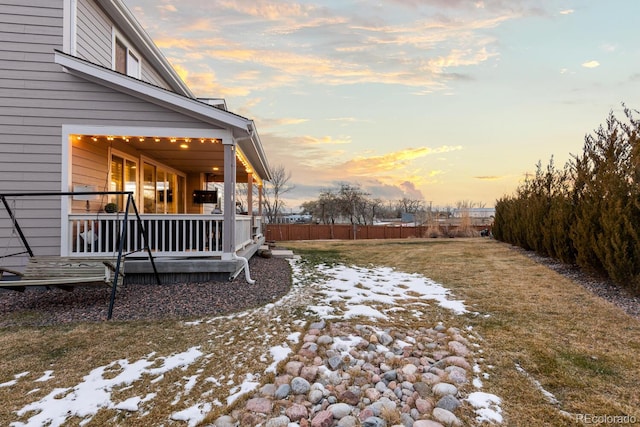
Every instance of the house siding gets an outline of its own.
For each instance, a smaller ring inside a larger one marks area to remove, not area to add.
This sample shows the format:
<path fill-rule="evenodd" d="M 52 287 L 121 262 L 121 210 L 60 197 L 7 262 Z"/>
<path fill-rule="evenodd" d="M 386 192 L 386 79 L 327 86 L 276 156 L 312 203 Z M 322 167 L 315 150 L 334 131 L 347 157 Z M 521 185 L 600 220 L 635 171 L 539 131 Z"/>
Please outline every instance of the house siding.
<path fill-rule="evenodd" d="M 106 14 L 91 0 L 79 0 L 77 4 L 77 18 L 76 55 L 93 63 L 101 65 L 108 68 L 112 67 L 112 26 Z"/>
<path fill-rule="evenodd" d="M 112 31 L 114 27 L 113 23 L 101 8 L 92 0 L 78 0 L 77 27 L 77 35 L 76 52 L 77 56 L 110 69 L 112 68 Z M 165 89 L 170 89 L 169 84 L 149 65 L 149 61 L 143 56 L 141 59 L 141 80 L 161 87 Z M 127 43 L 131 44 L 130 40 L 126 40 Z M 136 50 L 136 45 L 132 47 Z"/>
<path fill-rule="evenodd" d="M 62 143 L 62 125 L 90 125 L 201 128 L 206 126 L 197 120 L 66 73 L 60 65 L 54 63 L 54 50 L 63 48 L 63 0 L 31 0 L 26 7 L 21 0 L 0 0 L 0 193 L 36 191 L 60 191 L 62 187 Z M 43 200 L 19 199 L 9 202 L 16 208 L 19 221 L 35 255 L 60 255 L 61 198 L 48 198 Z M 0 256 L 24 250 L 5 212 L 0 212 Z M 72 151 L 72 155 L 83 157 L 78 170 L 73 172 L 105 182 L 105 163 L 94 163 L 99 152 Z M 0 259 L 0 265 L 15 267 L 24 260 L 12 258 Z"/>
<path fill-rule="evenodd" d="M 150 67 L 147 61 L 143 60 L 142 62 L 141 77 L 142 80 L 148 82 L 165 89 L 171 90 L 170 86 L 166 83 L 152 67 Z"/>

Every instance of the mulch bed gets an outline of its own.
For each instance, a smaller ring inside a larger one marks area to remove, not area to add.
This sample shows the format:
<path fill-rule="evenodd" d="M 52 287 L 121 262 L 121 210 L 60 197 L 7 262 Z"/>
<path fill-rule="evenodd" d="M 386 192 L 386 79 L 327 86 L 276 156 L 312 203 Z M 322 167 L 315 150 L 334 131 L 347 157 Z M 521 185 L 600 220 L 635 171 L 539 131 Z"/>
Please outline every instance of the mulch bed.
<path fill-rule="evenodd" d="M 230 282 L 216 282 L 157 285 L 143 285 L 133 284 L 124 286 L 117 292 L 112 321 L 179 319 L 223 315 L 270 303 L 280 298 L 288 292 L 291 286 L 291 270 L 287 259 L 252 257 L 249 263 L 251 276 L 257 282 L 253 285 L 247 284 L 243 273 Z M 106 320 L 111 292 L 109 288 L 77 287 L 71 292 L 56 289 L 29 289 L 24 292 L 0 291 L 0 328 L 15 326 L 42 326 L 72 322 L 89 321 L 102 321 Z"/>

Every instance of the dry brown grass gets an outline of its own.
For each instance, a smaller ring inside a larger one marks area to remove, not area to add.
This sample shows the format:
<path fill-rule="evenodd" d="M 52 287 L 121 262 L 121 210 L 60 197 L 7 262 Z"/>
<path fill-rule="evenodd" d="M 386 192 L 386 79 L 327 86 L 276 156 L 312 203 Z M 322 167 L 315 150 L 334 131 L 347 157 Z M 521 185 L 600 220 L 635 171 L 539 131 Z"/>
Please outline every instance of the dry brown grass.
<path fill-rule="evenodd" d="M 149 393 L 158 393 L 148 404 L 141 404 L 138 412 L 101 409 L 92 419 L 88 426 L 119 425 L 133 426 L 182 425 L 186 423 L 170 420 L 171 414 L 185 409 L 195 404 L 206 402 L 214 404 L 210 417 L 214 419 L 220 409 L 214 402 L 219 399 L 224 405 L 234 386 L 243 383 L 246 374 L 257 374 L 260 381 L 274 377 L 264 373 L 271 360 L 260 360 L 261 355 L 268 354 L 270 347 L 288 342 L 286 336 L 302 328 L 293 323 L 280 321 L 286 319 L 292 322 L 300 320 L 303 313 L 300 300 L 287 303 L 248 311 L 242 316 L 214 318 L 197 324 L 188 324 L 183 321 L 159 322 L 116 322 L 71 324 L 37 328 L 21 327 L 0 330 L 0 384 L 14 379 L 14 375 L 24 372 L 30 372 L 14 385 L 0 388 L 0 425 L 4 426 L 18 420 L 23 421 L 34 413 L 18 418 L 16 411 L 44 397 L 57 387 L 66 389 L 82 382 L 84 377 L 93 369 L 123 359 L 131 363 L 143 359 L 150 360 L 183 352 L 197 345 L 203 355 L 185 369 L 174 369 L 165 373 L 161 381 L 151 381 L 158 377 L 146 374 L 130 386 L 118 386 L 113 391 L 111 400 L 118 403 L 135 396 L 143 397 Z M 54 370 L 53 378 L 45 382 L 33 382 L 47 370 Z M 198 377 L 196 385 L 187 394 L 185 387 L 188 377 Z M 119 371 L 117 364 L 103 378 L 114 377 Z M 80 418 L 74 417 L 64 425 L 78 425 Z M 206 377 L 218 379 L 219 383 L 205 381 Z M 157 356 L 148 358 L 154 351 Z"/>
<path fill-rule="evenodd" d="M 582 425 L 573 418 L 561 416 L 560 411 L 601 415 L 632 415 L 640 420 L 640 399 L 637 392 L 640 376 L 637 363 L 640 346 L 640 322 L 608 303 L 590 294 L 578 285 L 500 243 L 486 239 L 414 239 L 387 241 L 293 242 L 286 245 L 313 260 L 325 260 L 362 265 L 384 265 L 427 276 L 451 289 L 456 298 L 464 299 L 469 310 L 480 314 L 457 315 L 431 304 L 428 316 L 421 318 L 397 312 L 388 326 L 415 330 L 443 321 L 446 325 L 462 329 L 471 325 L 482 347 L 483 366 L 492 365 L 482 390 L 503 397 L 504 426 L 559 426 Z M 304 309 L 313 299 L 313 295 L 302 295 L 267 310 L 251 310 L 245 317 L 221 318 L 191 326 L 179 321 L 164 322 L 82 323 L 39 328 L 21 327 L 0 330 L 0 383 L 11 380 L 15 374 L 29 371 L 29 375 L 12 387 L 0 387 L 0 426 L 18 420 L 15 411 L 41 398 L 57 387 L 67 388 L 78 383 L 93 369 L 121 359 L 131 362 L 146 358 L 152 351 L 163 357 L 198 345 L 205 355 L 186 369 L 168 372 L 162 381 L 153 384 L 149 376 L 113 394 L 116 401 L 153 392 L 159 393 L 151 403 L 132 413 L 107 409 L 100 410 L 89 425 L 165 426 L 185 424 L 169 421 L 169 415 L 201 401 L 226 400 L 232 386 L 223 383 L 217 386 L 202 379 L 233 374 L 236 386 L 246 373 L 261 373 L 270 362 L 259 359 L 270 347 L 284 342 L 291 332 L 302 329 L 302 321 L 309 321 Z M 559 400 L 559 404 L 550 404 L 531 380 L 536 380 Z M 184 393 L 185 378 L 198 375 L 199 381 L 189 394 Z M 44 383 L 32 382 L 48 369 L 54 370 L 54 378 Z M 222 410 L 215 406 L 207 421 L 213 421 Z M 263 383 L 273 376 L 267 375 L 259 379 Z M 529 374 L 518 372 L 516 363 Z M 69 425 L 78 425 L 76 417 Z M 179 403 L 172 404 L 179 394 Z"/>
<path fill-rule="evenodd" d="M 615 415 L 632 415 L 640 422 L 640 398 L 637 389 L 640 378 L 638 366 L 640 343 L 640 322 L 606 301 L 594 296 L 572 281 L 514 251 L 507 245 L 488 239 L 418 239 L 389 241 L 289 242 L 286 246 L 301 252 L 321 253 L 359 265 L 387 265 L 403 271 L 423 274 L 451 289 L 457 298 L 464 299 L 469 310 L 480 314 L 460 316 L 464 320 L 451 318 L 448 324 L 470 325 L 483 340 L 485 364 L 494 366 L 484 384 L 484 390 L 502 397 L 506 425 L 513 426 L 545 425 L 550 426 L 581 425 L 574 414 Z M 558 399 L 558 404 L 551 404 L 534 384 L 534 380 Z M 526 371 L 527 375 L 516 369 L 516 364 Z M 562 416 L 561 410 L 574 416 Z"/>

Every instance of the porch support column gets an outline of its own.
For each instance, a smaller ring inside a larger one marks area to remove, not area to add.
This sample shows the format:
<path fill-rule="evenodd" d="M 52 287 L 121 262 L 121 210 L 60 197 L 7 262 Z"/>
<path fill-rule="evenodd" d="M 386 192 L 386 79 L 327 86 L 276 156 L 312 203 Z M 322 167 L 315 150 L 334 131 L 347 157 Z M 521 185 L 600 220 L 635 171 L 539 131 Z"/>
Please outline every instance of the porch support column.
<path fill-rule="evenodd" d="M 258 191 L 258 216 L 260 216 L 260 218 L 263 214 L 263 184 L 259 184 Z"/>
<path fill-rule="evenodd" d="M 224 200 L 223 221 L 222 260 L 231 260 L 235 251 L 235 233 L 236 211 L 236 163 L 235 142 L 232 137 L 223 139 L 224 155 Z"/>
<path fill-rule="evenodd" d="M 250 217 L 254 216 L 253 215 L 253 175 L 250 171 L 247 175 L 247 212 Z"/>

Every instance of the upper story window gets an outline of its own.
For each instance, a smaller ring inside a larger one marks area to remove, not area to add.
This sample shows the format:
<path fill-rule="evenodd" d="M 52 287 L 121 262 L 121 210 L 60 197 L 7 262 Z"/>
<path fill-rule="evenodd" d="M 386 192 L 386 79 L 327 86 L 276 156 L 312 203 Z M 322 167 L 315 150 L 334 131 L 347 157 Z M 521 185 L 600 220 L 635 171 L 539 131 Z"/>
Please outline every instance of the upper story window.
<path fill-rule="evenodd" d="M 113 40 L 113 69 L 119 72 L 139 79 L 141 76 L 141 68 L 139 56 L 127 43 L 121 36 L 114 31 Z"/>

